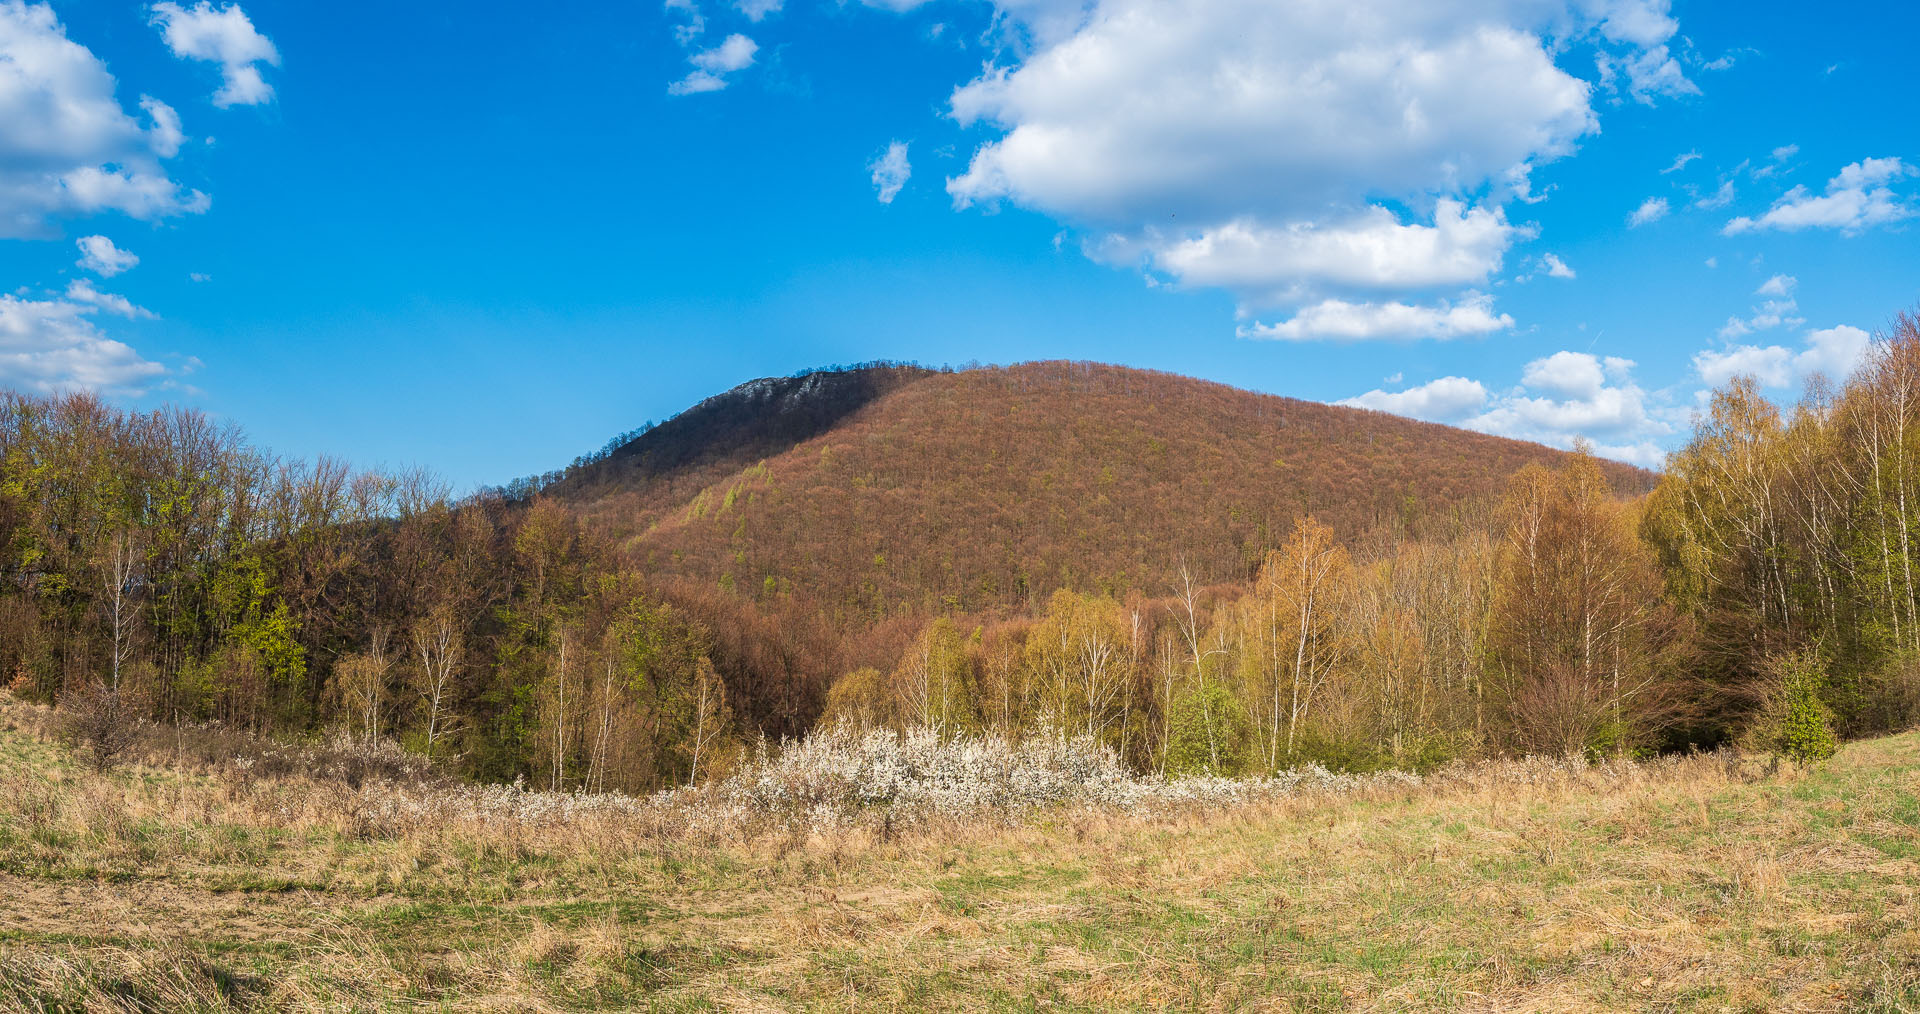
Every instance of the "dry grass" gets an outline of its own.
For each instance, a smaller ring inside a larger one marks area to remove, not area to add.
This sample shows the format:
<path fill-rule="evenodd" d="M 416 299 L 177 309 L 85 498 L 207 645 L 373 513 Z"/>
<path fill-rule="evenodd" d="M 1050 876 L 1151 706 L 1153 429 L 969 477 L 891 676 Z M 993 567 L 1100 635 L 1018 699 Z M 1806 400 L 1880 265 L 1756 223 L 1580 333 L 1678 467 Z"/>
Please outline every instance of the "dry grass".
<path fill-rule="evenodd" d="M 1920 1010 L 1920 734 L 1855 743 L 1822 768 L 1798 773 L 1712 756 L 1638 767 L 1499 766 L 1396 787 L 1390 783 L 1132 815 L 1101 806 L 1042 808 L 1013 823 L 924 814 L 917 824 L 766 822 L 688 831 L 650 809 L 543 805 L 498 812 L 405 805 L 405 819 L 369 819 L 374 797 L 447 790 L 253 772 L 230 764 L 142 765 L 98 776 L 37 732 L 37 715 L 16 705 L 0 711 L 0 1009 L 9 1010 L 1087 1010 L 1758 1010 Z"/>

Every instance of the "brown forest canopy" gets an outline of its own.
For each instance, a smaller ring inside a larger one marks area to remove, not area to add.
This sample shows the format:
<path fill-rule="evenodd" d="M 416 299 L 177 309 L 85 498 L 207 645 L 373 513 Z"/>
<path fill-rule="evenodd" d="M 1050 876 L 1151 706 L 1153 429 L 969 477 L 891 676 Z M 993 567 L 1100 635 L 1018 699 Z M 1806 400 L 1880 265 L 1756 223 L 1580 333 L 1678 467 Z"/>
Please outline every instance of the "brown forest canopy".
<path fill-rule="evenodd" d="M 1385 525 L 1428 531 L 1498 498 L 1508 476 L 1528 464 L 1555 464 L 1564 454 L 1536 445 L 1373 412 L 1273 396 L 1174 375 L 1089 363 L 1048 362 L 950 372 L 884 365 L 743 384 L 567 473 L 547 488 L 623 544 L 643 574 L 715 584 L 757 601 L 805 599 L 835 628 L 947 613 L 996 614 L 1027 611 L 1059 588 L 1119 595 L 1134 587 L 1164 593 L 1182 562 L 1214 582 L 1248 579 L 1303 515 L 1313 515 L 1348 540 Z M 1607 462 L 1602 471 L 1619 493 L 1650 490 L 1651 473 Z"/>

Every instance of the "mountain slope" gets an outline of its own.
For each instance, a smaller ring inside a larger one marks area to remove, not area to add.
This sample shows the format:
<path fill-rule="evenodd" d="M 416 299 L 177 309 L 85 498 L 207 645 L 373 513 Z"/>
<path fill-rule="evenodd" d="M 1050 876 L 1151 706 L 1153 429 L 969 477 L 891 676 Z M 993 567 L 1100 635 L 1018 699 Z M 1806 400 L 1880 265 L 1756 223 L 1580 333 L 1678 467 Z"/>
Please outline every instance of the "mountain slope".
<path fill-rule="evenodd" d="M 757 379 L 709 398 L 608 451 L 595 460 L 568 470 L 546 492 L 572 502 L 589 502 L 614 493 L 639 493 L 641 503 L 627 505 L 649 513 L 676 506 L 708 485 L 828 430 L 895 388 L 932 375 L 933 371 L 912 365 L 872 364 L 849 368 L 809 372 L 796 376 Z"/>
<path fill-rule="evenodd" d="M 1022 607 L 1056 589 L 1166 592 L 1183 561 L 1210 581 L 1245 577 L 1303 514 L 1311 514 L 1351 539 L 1384 524 L 1433 524 L 1451 512 L 1489 504 L 1513 472 L 1530 463 L 1553 463 L 1562 451 L 1369 411 L 1255 393 L 1190 378 L 1097 364 L 1048 362 L 950 372 L 885 366 L 755 382 L 714 398 L 580 469 L 549 489 L 624 541 L 633 558 L 654 578 L 696 583 L 769 606 L 804 602 L 842 627 L 938 611 L 995 612 Z M 1648 489 L 1650 473 L 1609 463 L 1608 472 L 1623 493 Z"/>

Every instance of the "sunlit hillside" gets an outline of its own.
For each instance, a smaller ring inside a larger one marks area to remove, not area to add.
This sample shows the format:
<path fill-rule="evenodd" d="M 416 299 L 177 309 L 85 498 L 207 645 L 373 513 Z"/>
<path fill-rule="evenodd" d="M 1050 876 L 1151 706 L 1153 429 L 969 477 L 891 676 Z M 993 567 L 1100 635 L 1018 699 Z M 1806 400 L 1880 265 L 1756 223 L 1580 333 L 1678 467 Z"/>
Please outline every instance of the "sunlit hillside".
<path fill-rule="evenodd" d="M 940 372 L 888 365 L 757 381 L 716 397 L 570 471 L 549 490 L 619 537 L 645 574 L 721 585 L 749 599 L 796 600 L 844 624 L 950 612 L 999 613 L 1030 607 L 1060 589 L 1166 595 L 1183 563 L 1212 581 L 1243 581 L 1307 514 L 1354 541 L 1381 527 L 1448 532 L 1462 513 L 1484 516 L 1512 474 L 1529 463 L 1554 464 L 1565 455 L 1543 446 L 1362 410 L 1261 394 L 1186 377 L 1101 364 L 1058 362 Z M 1650 473 L 1609 463 L 1608 476 L 1622 494 L 1651 489 Z"/>

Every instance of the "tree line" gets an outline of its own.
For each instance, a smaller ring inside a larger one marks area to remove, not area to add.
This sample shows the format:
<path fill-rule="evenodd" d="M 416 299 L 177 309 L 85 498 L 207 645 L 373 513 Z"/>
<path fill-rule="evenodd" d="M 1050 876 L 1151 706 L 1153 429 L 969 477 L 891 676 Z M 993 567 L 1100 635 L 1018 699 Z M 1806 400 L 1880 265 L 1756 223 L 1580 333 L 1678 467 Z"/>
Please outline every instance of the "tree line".
<path fill-rule="evenodd" d="M 641 790 L 695 779 L 726 762 L 738 722 L 725 671 L 741 662 L 698 616 L 651 595 L 559 505 L 484 495 L 455 502 L 444 485 L 423 471 L 357 472 L 332 458 L 306 463 L 275 458 L 198 412 L 176 409 L 130 414 L 84 393 L 42 399 L 9 393 L 0 409 L 0 685 L 94 719 L 96 739 L 125 723 L 216 721 L 263 733 L 343 731 L 362 738 L 391 737 L 480 779 L 528 777 L 552 787 Z"/>
<path fill-rule="evenodd" d="M 1817 380 L 1785 411 L 1743 378 L 1720 389 L 1649 495 L 1623 499 L 1605 466 L 1584 452 L 1518 471 L 1495 502 L 1464 501 L 1445 514 L 1343 534 L 1305 513 L 1249 573 L 1214 582 L 1173 560 L 1170 587 L 1053 592 L 1033 608 L 983 616 L 952 609 L 906 631 L 882 631 L 888 665 L 854 666 L 827 627 L 758 612 L 751 592 L 649 575 L 561 500 L 488 491 L 458 500 L 426 471 L 359 472 L 336 460 L 284 461 L 193 410 L 122 411 L 91 395 L 0 396 L 0 684 L 74 714 L 96 743 L 132 722 L 220 722 L 264 733 L 392 738 L 472 777 L 570 789 L 643 791 L 723 773 L 758 738 L 794 737 L 823 724 L 1097 738 L 1139 770 L 1170 773 L 1270 771 L 1311 762 L 1342 768 L 1415 767 L 1486 754 L 1654 751 L 1737 742 L 1772 745 L 1904 727 L 1920 713 L 1920 327 L 1906 314 L 1874 342 L 1864 366 L 1838 386 Z"/>

